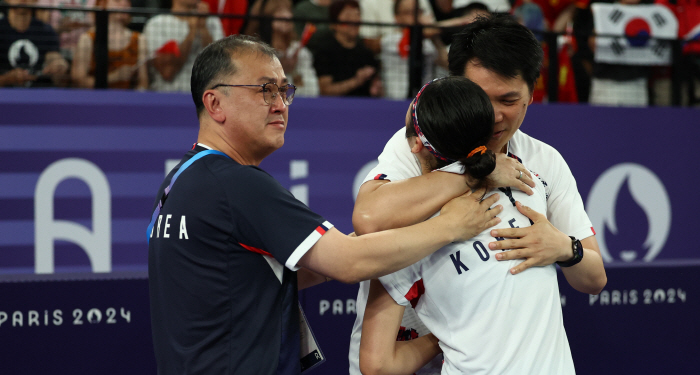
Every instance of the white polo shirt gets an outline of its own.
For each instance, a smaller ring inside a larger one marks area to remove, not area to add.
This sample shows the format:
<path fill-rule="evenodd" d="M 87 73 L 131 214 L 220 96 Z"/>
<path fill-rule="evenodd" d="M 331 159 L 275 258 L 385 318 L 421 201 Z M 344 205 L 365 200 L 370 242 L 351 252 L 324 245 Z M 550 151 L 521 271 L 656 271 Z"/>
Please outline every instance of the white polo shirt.
<path fill-rule="evenodd" d="M 517 130 L 508 144 L 508 154 L 518 159 L 527 167 L 535 172 L 544 189 L 545 205 L 538 211 L 545 213 L 550 222 L 561 231 L 581 239 L 595 234 L 584 208 L 575 180 L 563 158 L 554 148 Z M 379 163 L 368 175 L 364 181 L 379 179 L 397 181 L 421 175 L 419 162 L 411 152 L 405 137 L 405 129 L 402 128 L 394 134 L 379 157 Z M 359 374 L 359 346 L 363 319 L 369 288 L 368 281 L 360 284 L 357 301 L 357 318 L 352 331 L 349 357 L 351 374 Z M 527 205 L 531 198 L 516 190 L 512 190 L 513 197 Z M 516 277 L 525 275 L 527 271 L 515 276 L 512 280 L 525 284 L 529 283 L 528 279 Z M 508 208 L 509 199 L 503 198 L 498 202 Z M 417 330 L 420 337 L 430 330 Z M 545 374 L 543 367 L 538 367 L 536 373 Z M 556 272 L 554 272 L 553 286 L 556 286 Z M 441 373 L 431 370 L 423 373 Z M 504 219 L 501 224 L 510 225 Z M 408 307 L 405 317 L 411 313 Z M 491 263 L 495 261 L 491 253 Z M 552 374 L 559 373 L 554 368 Z M 507 271 L 506 263 L 501 262 Z M 572 364 L 570 373 L 574 373 Z M 401 325 L 406 327 L 405 320 Z M 500 216 L 506 215 L 506 210 Z M 529 305 L 522 305 L 523 309 Z M 568 352 L 568 343 L 565 348 Z"/>

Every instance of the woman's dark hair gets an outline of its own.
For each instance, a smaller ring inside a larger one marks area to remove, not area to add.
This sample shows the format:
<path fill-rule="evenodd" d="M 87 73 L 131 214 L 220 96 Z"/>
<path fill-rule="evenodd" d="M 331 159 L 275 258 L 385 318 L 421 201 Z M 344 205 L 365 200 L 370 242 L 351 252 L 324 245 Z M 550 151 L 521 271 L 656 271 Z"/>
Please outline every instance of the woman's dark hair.
<path fill-rule="evenodd" d="M 456 76 L 451 76 L 434 81 L 426 86 L 421 93 L 416 106 L 416 115 L 421 131 L 437 152 L 447 158 L 461 162 L 470 176 L 480 181 L 473 189 L 484 185 L 484 178 L 494 170 L 496 164 L 495 155 L 492 151 L 475 152 L 472 156 L 468 156 L 472 151 L 480 146 L 485 146 L 493 134 L 494 124 L 494 110 L 488 97 L 482 88 L 467 78 Z M 407 126 L 407 137 L 417 136 L 412 120 Z M 450 163 L 438 160 L 438 168 Z"/>

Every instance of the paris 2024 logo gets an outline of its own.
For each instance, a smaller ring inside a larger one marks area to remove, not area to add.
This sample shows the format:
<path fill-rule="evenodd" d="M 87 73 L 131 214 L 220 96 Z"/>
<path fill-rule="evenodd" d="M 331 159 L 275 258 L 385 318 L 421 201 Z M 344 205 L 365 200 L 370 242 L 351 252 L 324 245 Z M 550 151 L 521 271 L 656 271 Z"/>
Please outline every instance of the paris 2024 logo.
<path fill-rule="evenodd" d="M 632 163 L 622 163 L 614 166 L 605 171 L 595 182 L 587 198 L 586 209 L 594 228 L 598 231 L 597 236 L 602 257 L 607 263 L 615 260 L 630 261 L 641 260 L 648 262 L 652 261 L 662 250 L 669 234 L 671 223 L 671 208 L 669 196 L 661 180 L 649 169 L 641 165 Z M 645 215 L 649 228 L 641 228 L 637 231 L 635 237 L 643 238 L 643 242 L 636 246 L 632 244 L 631 248 L 612 249 L 609 245 L 610 241 L 606 241 L 606 233 L 617 236 L 619 229 L 620 223 L 633 213 L 618 210 L 618 203 L 625 184 L 632 199 Z"/>

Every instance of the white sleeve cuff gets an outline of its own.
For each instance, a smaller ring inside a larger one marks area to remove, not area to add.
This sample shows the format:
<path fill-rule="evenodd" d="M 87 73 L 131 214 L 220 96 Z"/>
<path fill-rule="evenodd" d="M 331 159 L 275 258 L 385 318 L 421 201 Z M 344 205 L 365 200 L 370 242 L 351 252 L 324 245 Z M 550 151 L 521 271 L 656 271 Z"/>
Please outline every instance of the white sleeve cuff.
<path fill-rule="evenodd" d="M 325 234 L 327 230 L 333 228 L 333 225 L 327 221 L 326 221 L 320 225 L 313 231 L 300 243 L 287 260 L 285 264 L 286 267 L 293 271 L 297 271 L 300 268 L 297 264 L 301 257 L 306 254 L 309 249 L 314 246 L 317 241 Z"/>

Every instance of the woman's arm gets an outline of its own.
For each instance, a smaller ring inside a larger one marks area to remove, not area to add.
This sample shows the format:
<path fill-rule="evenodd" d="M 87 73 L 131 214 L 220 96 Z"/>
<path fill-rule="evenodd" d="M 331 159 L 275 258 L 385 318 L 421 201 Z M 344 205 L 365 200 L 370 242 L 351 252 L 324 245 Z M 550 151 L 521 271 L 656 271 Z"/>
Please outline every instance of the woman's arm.
<path fill-rule="evenodd" d="M 326 96 L 343 96 L 361 86 L 364 85 L 367 80 L 370 79 L 375 72 L 374 68 L 366 65 L 365 67 L 358 69 L 355 75 L 348 79 L 341 81 L 333 82 L 333 77 L 329 75 L 320 76 L 318 81 L 321 95 Z"/>
<path fill-rule="evenodd" d="M 81 88 L 94 88 L 95 81 L 95 77 L 88 74 L 90 64 L 92 60 L 93 43 L 92 40 L 87 33 L 83 33 L 80 37 L 79 41 L 76 47 L 71 72 L 71 76 L 74 86 Z"/>
<path fill-rule="evenodd" d="M 360 349 L 360 368 L 362 373 L 366 375 L 391 374 L 409 374 L 413 373 L 425 365 L 441 351 L 439 347 L 437 338 L 431 333 L 414 340 L 397 342 L 396 339 L 405 307 L 397 304 L 385 289 L 379 280 L 373 279 L 370 285 L 370 290 L 364 316 Z"/>
<path fill-rule="evenodd" d="M 149 85 L 148 71 L 146 62 L 147 58 L 147 52 L 146 39 L 144 35 L 140 34 L 138 39 L 139 41 L 138 48 L 137 71 L 137 89 L 147 89 Z"/>

